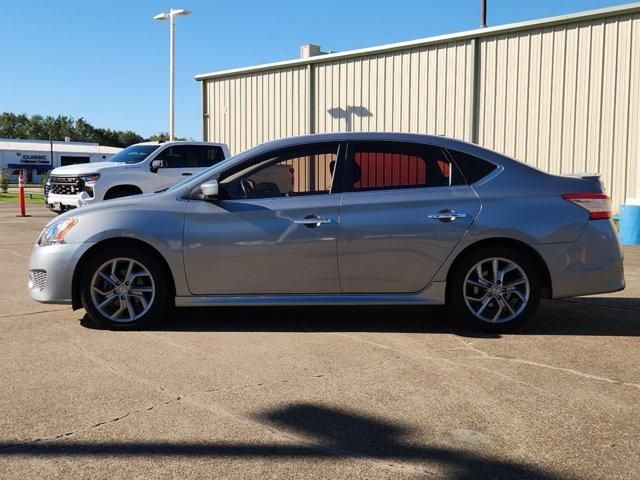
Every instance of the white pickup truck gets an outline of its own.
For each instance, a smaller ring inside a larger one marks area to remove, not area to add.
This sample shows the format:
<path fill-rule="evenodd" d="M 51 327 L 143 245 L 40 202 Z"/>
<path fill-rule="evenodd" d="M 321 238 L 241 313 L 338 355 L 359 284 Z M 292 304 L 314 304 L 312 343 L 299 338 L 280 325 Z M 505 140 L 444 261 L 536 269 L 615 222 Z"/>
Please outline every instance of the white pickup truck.
<path fill-rule="evenodd" d="M 105 162 L 70 165 L 53 169 L 45 187 L 45 203 L 52 210 L 59 213 L 78 206 L 104 200 L 161 190 L 179 182 L 229 157 L 229 151 L 227 145 L 219 143 L 184 141 L 146 142 L 133 145 L 121 151 Z"/>

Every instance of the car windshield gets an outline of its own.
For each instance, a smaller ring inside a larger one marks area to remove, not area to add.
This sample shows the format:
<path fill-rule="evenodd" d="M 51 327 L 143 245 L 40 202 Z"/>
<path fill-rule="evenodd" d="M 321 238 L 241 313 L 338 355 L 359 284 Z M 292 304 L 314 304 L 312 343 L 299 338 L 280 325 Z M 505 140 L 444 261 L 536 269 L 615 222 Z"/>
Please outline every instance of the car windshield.
<path fill-rule="evenodd" d="M 109 162 L 116 162 L 130 164 L 140 163 L 159 147 L 159 145 L 133 145 L 126 148 L 108 159 Z"/>

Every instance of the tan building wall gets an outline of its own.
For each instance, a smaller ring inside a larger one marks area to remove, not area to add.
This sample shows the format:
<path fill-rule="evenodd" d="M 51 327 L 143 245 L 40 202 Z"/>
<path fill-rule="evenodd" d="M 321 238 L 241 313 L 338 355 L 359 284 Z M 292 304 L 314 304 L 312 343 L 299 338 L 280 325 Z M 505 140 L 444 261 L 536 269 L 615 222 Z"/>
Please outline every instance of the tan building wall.
<path fill-rule="evenodd" d="M 394 131 L 440 134 L 475 142 L 553 173 L 600 172 L 616 208 L 628 197 L 640 195 L 640 3 L 629 5 L 361 50 L 320 56 L 273 64 L 201 75 L 203 94 L 203 138 L 228 143 L 232 152 L 238 152 L 265 141 L 299 134 L 346 131 Z"/>

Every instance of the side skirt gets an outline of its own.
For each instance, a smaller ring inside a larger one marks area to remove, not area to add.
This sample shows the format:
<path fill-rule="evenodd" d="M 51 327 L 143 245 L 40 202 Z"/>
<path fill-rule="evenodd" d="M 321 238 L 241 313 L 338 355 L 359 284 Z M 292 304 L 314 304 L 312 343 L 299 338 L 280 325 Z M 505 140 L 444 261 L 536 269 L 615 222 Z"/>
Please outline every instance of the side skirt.
<path fill-rule="evenodd" d="M 283 294 L 261 295 L 237 295 L 177 296 L 174 304 L 178 307 L 225 306 L 270 305 L 275 306 L 300 305 L 412 305 L 416 304 L 429 305 L 443 305 L 445 301 L 446 282 L 434 282 L 421 292 L 410 294 L 303 294 L 289 295 Z"/>

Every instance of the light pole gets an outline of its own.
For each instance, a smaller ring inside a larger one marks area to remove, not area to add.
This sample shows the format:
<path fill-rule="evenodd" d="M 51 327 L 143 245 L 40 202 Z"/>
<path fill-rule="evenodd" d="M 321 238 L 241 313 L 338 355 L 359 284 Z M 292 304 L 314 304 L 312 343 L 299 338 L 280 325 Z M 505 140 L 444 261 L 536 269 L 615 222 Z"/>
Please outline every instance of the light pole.
<path fill-rule="evenodd" d="M 183 9 L 170 9 L 168 13 L 161 13 L 153 17 L 156 20 L 162 21 L 169 20 L 170 30 L 170 48 L 169 61 L 170 65 L 169 72 L 169 87 L 170 91 L 169 98 L 169 141 L 174 140 L 175 124 L 175 16 L 185 16 L 191 14 L 191 11 Z"/>

